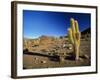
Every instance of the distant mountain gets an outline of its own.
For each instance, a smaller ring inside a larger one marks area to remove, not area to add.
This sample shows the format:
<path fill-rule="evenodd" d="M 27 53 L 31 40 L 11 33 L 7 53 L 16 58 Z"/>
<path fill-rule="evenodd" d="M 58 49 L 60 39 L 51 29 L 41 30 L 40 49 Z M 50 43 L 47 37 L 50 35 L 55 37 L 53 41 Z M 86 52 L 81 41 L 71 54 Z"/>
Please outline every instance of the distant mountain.
<path fill-rule="evenodd" d="M 81 32 L 82 36 L 83 35 L 87 33 L 91 33 L 91 28 L 90 27 Z"/>
<path fill-rule="evenodd" d="M 39 39 L 43 41 L 44 40 L 48 41 L 49 40 L 56 38 L 58 37 L 50 36 L 43 35 L 35 39 L 27 38 L 25 36 L 24 40 L 35 40 Z M 82 35 L 84 35 L 88 33 L 90 34 L 91 32 L 91 28 L 90 27 L 86 29 L 81 32 Z M 67 38 L 69 36 L 65 35 L 67 36 L 60 36 L 57 38 L 64 39 L 62 38 Z"/>

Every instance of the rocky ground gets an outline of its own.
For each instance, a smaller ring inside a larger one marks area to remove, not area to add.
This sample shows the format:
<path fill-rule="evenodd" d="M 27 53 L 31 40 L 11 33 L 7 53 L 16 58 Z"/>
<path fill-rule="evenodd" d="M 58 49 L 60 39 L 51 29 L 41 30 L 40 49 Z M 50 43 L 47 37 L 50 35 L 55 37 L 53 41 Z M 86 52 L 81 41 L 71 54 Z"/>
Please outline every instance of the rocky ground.
<path fill-rule="evenodd" d="M 90 37 L 85 37 L 81 39 L 80 52 L 80 59 L 77 61 L 76 62 L 73 56 L 73 48 L 71 44 L 69 42 L 67 38 L 63 37 L 56 38 L 54 37 L 42 36 L 36 39 L 24 39 L 24 43 L 23 47 L 24 45 L 23 58 L 23 67 L 24 69 L 45 68 L 63 67 L 67 67 L 82 66 L 90 66 L 91 64 L 90 65 L 91 61 L 90 63 L 91 57 L 90 58 L 91 54 L 90 53 L 91 49 L 90 51 L 91 44 Z"/>

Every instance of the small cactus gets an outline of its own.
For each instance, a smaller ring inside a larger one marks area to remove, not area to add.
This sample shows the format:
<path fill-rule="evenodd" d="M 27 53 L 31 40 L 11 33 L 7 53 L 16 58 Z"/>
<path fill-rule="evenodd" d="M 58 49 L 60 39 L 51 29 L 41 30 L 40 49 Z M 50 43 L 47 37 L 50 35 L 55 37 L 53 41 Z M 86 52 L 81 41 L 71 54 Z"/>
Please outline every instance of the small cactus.
<path fill-rule="evenodd" d="M 79 53 L 80 41 L 80 37 L 81 35 L 79 30 L 78 21 L 77 21 L 72 18 L 70 20 L 70 28 L 68 28 L 68 36 L 69 40 L 73 46 L 75 55 L 75 60 L 79 60 Z"/>

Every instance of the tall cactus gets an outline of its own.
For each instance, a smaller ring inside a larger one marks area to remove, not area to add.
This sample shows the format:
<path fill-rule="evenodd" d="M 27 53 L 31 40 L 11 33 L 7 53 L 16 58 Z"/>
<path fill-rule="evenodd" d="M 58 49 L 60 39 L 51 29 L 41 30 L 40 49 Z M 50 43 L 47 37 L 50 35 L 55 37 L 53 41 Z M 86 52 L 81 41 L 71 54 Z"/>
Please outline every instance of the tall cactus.
<path fill-rule="evenodd" d="M 68 28 L 68 36 L 69 40 L 73 46 L 75 55 L 75 60 L 79 60 L 79 55 L 80 41 L 80 37 L 81 35 L 79 30 L 78 21 L 77 21 L 72 18 L 70 20 L 70 28 Z"/>

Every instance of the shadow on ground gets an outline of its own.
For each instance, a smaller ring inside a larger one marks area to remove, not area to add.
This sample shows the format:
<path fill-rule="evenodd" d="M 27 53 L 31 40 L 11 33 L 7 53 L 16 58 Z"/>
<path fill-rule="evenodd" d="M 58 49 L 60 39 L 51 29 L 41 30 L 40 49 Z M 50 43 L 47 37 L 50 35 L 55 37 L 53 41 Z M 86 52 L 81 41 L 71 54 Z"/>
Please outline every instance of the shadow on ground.
<path fill-rule="evenodd" d="M 52 56 L 45 54 L 41 53 L 31 52 L 26 51 L 26 53 L 24 50 L 23 54 L 27 55 L 38 56 L 42 57 L 46 57 L 50 60 L 52 61 L 59 62 L 60 60 L 59 56 L 57 55 Z"/>
<path fill-rule="evenodd" d="M 23 54 L 27 55 L 38 56 L 43 57 L 47 57 L 50 61 L 59 62 L 60 62 L 60 56 L 56 55 L 51 55 L 53 56 L 46 54 L 33 52 L 29 52 L 28 50 L 25 51 L 23 51 Z M 68 54 L 64 57 L 62 57 L 66 60 L 69 60 L 74 61 L 75 59 L 74 55 L 72 54 L 74 53 L 70 53 Z"/>

